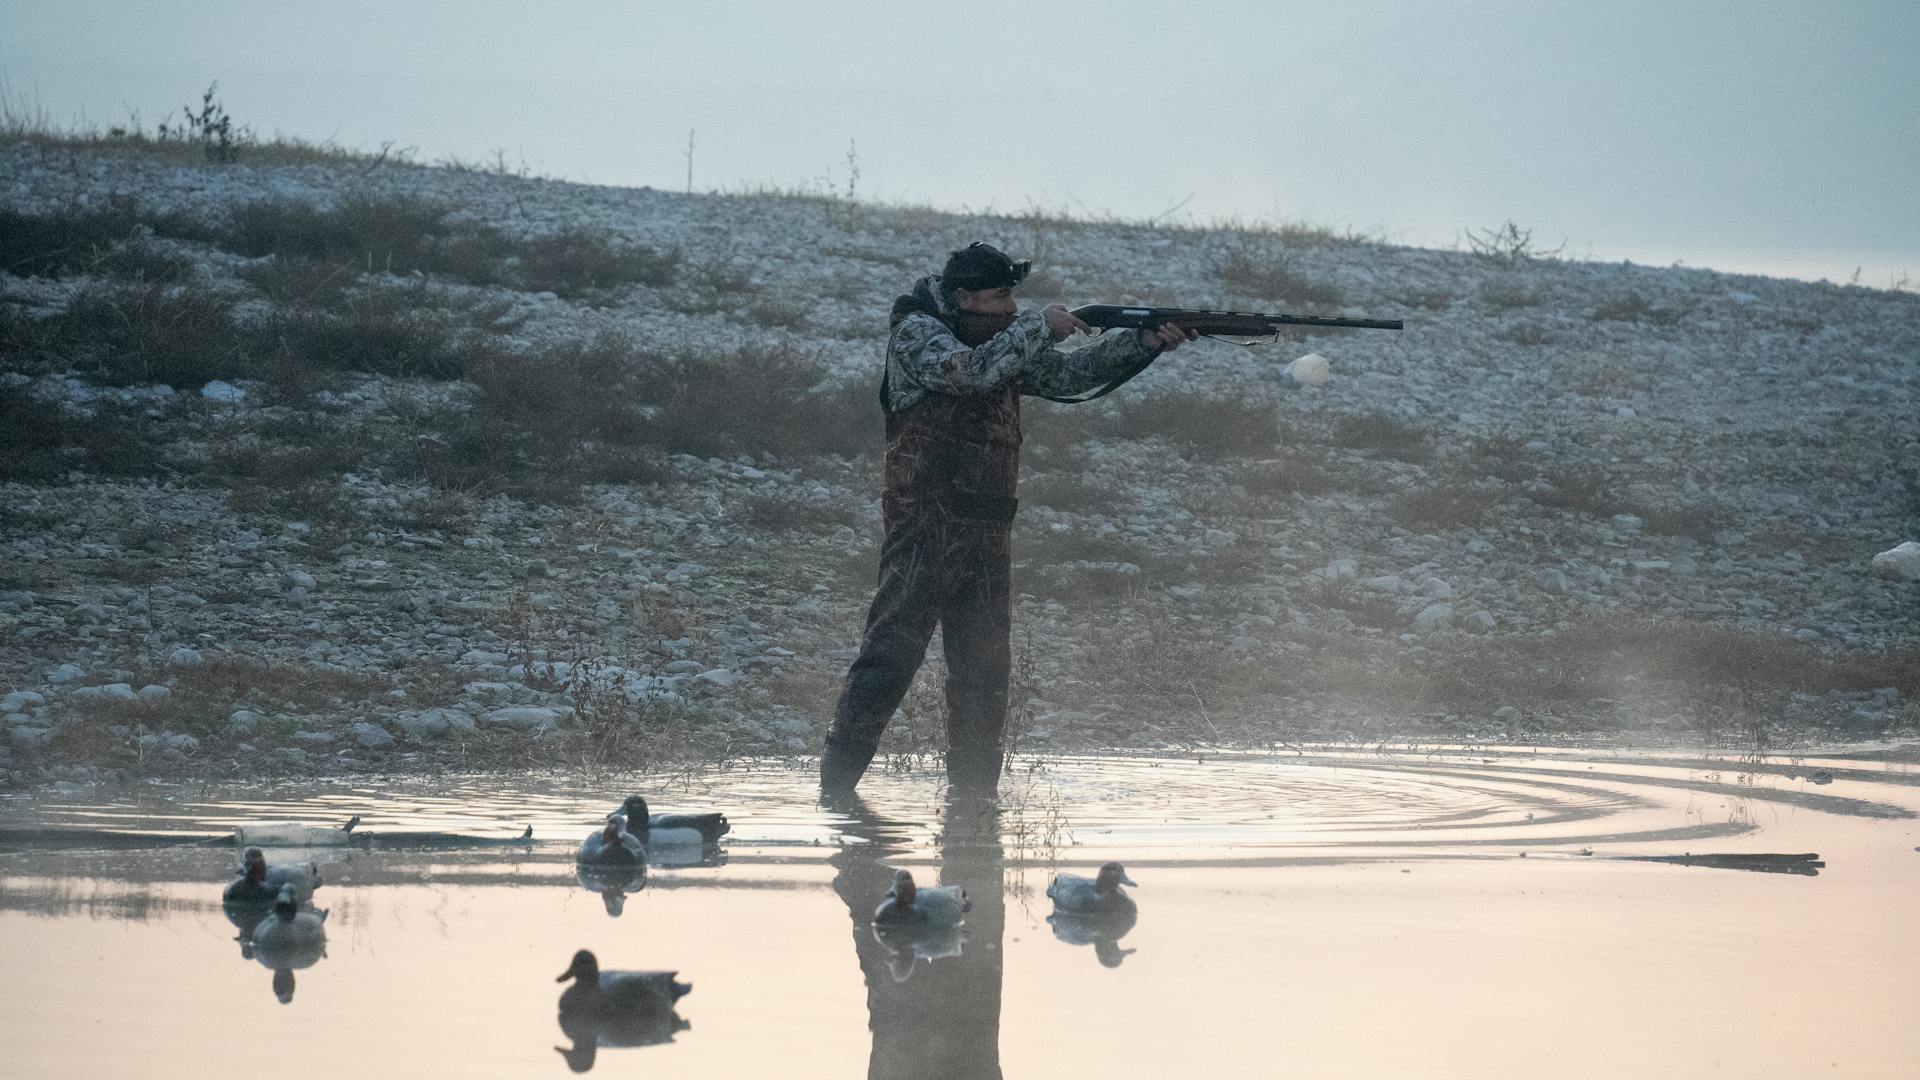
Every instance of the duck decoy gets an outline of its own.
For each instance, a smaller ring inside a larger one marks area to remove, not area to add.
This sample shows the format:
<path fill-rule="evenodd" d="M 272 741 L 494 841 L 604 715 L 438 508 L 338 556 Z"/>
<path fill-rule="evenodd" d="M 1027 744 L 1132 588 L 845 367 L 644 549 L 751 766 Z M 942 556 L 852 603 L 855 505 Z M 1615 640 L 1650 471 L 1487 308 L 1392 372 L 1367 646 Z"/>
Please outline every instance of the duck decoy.
<path fill-rule="evenodd" d="M 1095 879 L 1064 873 L 1057 874 L 1045 893 L 1052 899 L 1056 912 L 1073 915 L 1111 915 L 1135 910 L 1135 901 L 1120 889 L 1120 885 L 1137 885 L 1127 876 L 1122 864 L 1116 861 L 1109 861 L 1101 866 Z"/>
<path fill-rule="evenodd" d="M 229 904 L 269 904 L 274 902 L 283 887 L 292 886 L 297 905 L 311 902 L 314 889 L 323 883 L 316 863 L 310 861 L 306 867 L 283 866 L 269 867 L 261 847 L 248 847 L 243 854 L 239 877 L 227 885 L 223 893 L 223 902 Z"/>
<path fill-rule="evenodd" d="M 294 985 L 292 971 L 312 966 L 325 956 L 324 912 L 301 909 L 294 899 L 293 886 L 282 886 L 271 912 L 254 927 L 251 935 L 253 959 L 275 972 L 274 987 L 276 996 L 283 1004 L 291 1001 Z"/>
<path fill-rule="evenodd" d="M 678 999 L 691 991 L 691 984 L 676 981 L 677 971 L 602 971 L 593 951 L 582 949 L 577 951 L 569 968 L 556 978 L 556 982 L 574 981 L 562 994 L 558 1005 L 562 1016 L 590 1016 L 604 1019 L 631 1014 L 643 1014 L 659 1010 L 671 1010 Z"/>
<path fill-rule="evenodd" d="M 632 866 L 644 863 L 646 855 L 642 842 L 627 830 L 627 820 L 623 815 L 614 814 L 607 819 L 602 829 L 585 838 L 577 851 L 577 863 L 600 866 Z"/>
<path fill-rule="evenodd" d="M 961 886 L 918 887 L 909 871 L 902 869 L 894 871 L 891 887 L 874 914 L 873 923 L 882 926 L 956 926 L 971 908 L 971 902 Z"/>
<path fill-rule="evenodd" d="M 697 844 L 712 845 L 731 830 L 725 814 L 720 812 L 652 814 L 644 797 L 636 794 L 625 799 L 617 812 L 626 817 L 629 830 L 647 846 L 657 845 L 670 846 Z"/>

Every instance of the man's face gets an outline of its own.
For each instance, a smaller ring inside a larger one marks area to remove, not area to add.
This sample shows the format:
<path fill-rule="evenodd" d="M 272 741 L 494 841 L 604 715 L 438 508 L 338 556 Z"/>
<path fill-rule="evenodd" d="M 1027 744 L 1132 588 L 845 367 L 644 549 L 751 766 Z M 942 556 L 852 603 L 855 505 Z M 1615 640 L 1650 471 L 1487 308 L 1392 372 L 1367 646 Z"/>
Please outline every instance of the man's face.
<path fill-rule="evenodd" d="M 991 315 L 1012 315 L 1017 313 L 1017 305 L 1014 299 L 1012 286 L 978 290 L 956 289 L 953 293 L 955 305 L 961 310 L 972 314 Z"/>

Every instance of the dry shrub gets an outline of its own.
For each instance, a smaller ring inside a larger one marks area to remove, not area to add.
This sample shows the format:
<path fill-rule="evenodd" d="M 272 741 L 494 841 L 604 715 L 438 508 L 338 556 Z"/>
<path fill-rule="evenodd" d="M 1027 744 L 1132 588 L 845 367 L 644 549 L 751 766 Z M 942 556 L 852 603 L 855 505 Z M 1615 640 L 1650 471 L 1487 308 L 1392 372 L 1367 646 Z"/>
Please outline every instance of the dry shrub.
<path fill-rule="evenodd" d="M 1537 504 L 1547 509 L 1579 512 L 1598 517 L 1610 517 L 1619 512 L 1624 502 L 1605 473 L 1597 468 L 1556 469 L 1546 475 L 1550 487 L 1529 491 L 1528 496 Z"/>
<path fill-rule="evenodd" d="M 1495 509 L 1499 497 L 1497 493 L 1473 489 L 1450 488 L 1408 492 L 1394 496 L 1388 503 L 1389 514 L 1399 526 L 1415 532 L 1435 532 L 1484 524 Z"/>
<path fill-rule="evenodd" d="M 1290 253 L 1280 245 L 1237 242 L 1230 247 L 1214 268 L 1214 273 L 1224 286 L 1234 294 L 1311 308 L 1332 307 L 1340 303 L 1340 290 L 1330 285 L 1313 282 L 1296 269 Z"/>
<path fill-rule="evenodd" d="M 152 475 L 160 470 L 159 457 L 148 436 L 148 423 L 137 411 L 99 409 L 91 416 L 73 416 L 36 397 L 24 386 L 0 386 L 0 480 L 50 484 L 77 468 L 110 475 Z"/>
<path fill-rule="evenodd" d="M 1087 475 L 1066 473 L 1041 473 L 1022 478 L 1017 492 L 1023 505 L 1045 506 L 1063 512 L 1109 515 L 1121 512 L 1133 505 L 1133 501 L 1118 484 Z"/>
<path fill-rule="evenodd" d="M 94 368 L 105 381 L 116 384 L 165 383 L 178 389 L 197 389 L 210 380 L 240 378 L 252 373 L 248 336 L 235 322 L 230 301 L 207 289 L 152 284 L 90 285 L 74 295 L 64 313 L 43 321 L 41 345 L 75 367 Z"/>
<path fill-rule="evenodd" d="M 858 529 L 865 524 L 861 507 L 837 501 L 808 499 L 797 495 L 777 492 L 761 493 L 756 492 L 739 502 L 739 520 L 757 531 L 819 533 L 843 526 Z"/>
<path fill-rule="evenodd" d="M 23 277 L 41 276 L 58 277 L 87 270 L 105 258 L 114 245 L 132 235 L 140 220 L 135 206 L 130 202 L 121 201 L 104 208 L 77 210 L 66 213 L 30 214 L 0 206 L 0 271 Z"/>
<path fill-rule="evenodd" d="M 1717 532 L 1727 527 L 1729 517 L 1724 511 L 1714 508 L 1691 507 L 1673 510 L 1638 510 L 1647 531 L 1663 535 L 1689 538 L 1701 543 L 1710 543 Z"/>
<path fill-rule="evenodd" d="M 870 384 L 844 384 L 821 387 L 822 369 L 818 362 L 786 344 L 772 346 L 756 345 L 729 352 L 702 352 L 651 358 L 635 374 L 636 393 L 656 410 L 652 423 L 654 438 L 666 451 L 705 456 L 765 451 L 780 457 L 869 454 L 881 447 L 881 423 Z"/>
<path fill-rule="evenodd" d="M 1335 445 L 1350 449 L 1378 452 L 1402 461 L 1417 462 L 1428 460 L 1431 454 L 1426 433 L 1407 421 L 1382 412 L 1335 417 L 1332 427 L 1331 438 Z"/>
<path fill-rule="evenodd" d="M 519 257 L 518 268 L 511 273 L 512 284 L 530 291 L 551 291 L 562 296 L 574 296 L 590 289 L 636 284 L 658 287 L 670 286 L 677 278 L 683 256 L 678 248 L 660 250 L 619 240 L 607 233 L 582 229 L 538 236 L 515 245 L 501 245 Z"/>
<path fill-rule="evenodd" d="M 1221 399 L 1194 393 L 1173 393 L 1132 399 L 1120 406 L 1116 413 L 1098 413 L 1100 434 L 1115 438 L 1137 439 L 1158 437 L 1180 445 L 1202 457 L 1223 457 L 1270 453 L 1279 439 L 1273 407 L 1248 401 Z"/>
<path fill-rule="evenodd" d="M 1254 497 L 1269 499 L 1290 497 L 1294 495 L 1317 495 L 1339 490 L 1348 486 L 1330 474 L 1317 457 L 1303 452 L 1291 452 L 1277 458 L 1251 462 L 1235 476 L 1235 481 Z"/>

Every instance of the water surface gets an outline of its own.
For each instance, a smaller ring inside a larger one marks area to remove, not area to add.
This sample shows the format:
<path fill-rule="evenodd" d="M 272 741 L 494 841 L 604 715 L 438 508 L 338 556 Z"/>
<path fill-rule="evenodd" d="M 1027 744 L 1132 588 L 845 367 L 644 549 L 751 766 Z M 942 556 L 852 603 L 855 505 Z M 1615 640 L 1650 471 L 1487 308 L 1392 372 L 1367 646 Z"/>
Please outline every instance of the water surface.
<path fill-rule="evenodd" d="M 695 1077 L 985 1077 L 1075 1073 L 1347 1076 L 1908 1075 L 1920 1054 L 1920 938 L 1910 908 L 1920 882 L 1920 775 L 1857 759 L 1745 762 L 1478 749 L 1471 752 L 1061 759 L 1007 779 L 998 808 L 951 802 L 927 774 L 871 776 L 859 807 L 820 809 L 806 771 L 734 769 L 647 791 L 658 809 L 726 809 L 735 825 L 719 851 L 656 859 L 642 878 L 577 875 L 572 849 L 625 792 L 624 783 L 553 779 L 216 790 L 157 787 L 114 803 L 0 802 L 0 1019 L 13 1077 L 190 1076 L 261 1066 L 281 1075 L 562 1076 L 574 1070 Z M 337 823 L 357 813 L 371 843 L 268 853 L 320 864 L 327 950 L 306 966 L 270 969 L 218 901 L 235 863 L 231 828 L 261 822 Z M 623 1032 L 562 1031 L 555 978 L 582 947 L 608 967 L 674 969 L 695 987 L 670 1021 Z M 967 888 L 975 904 L 960 935 L 884 940 L 867 923 L 896 868 Z M 1093 926 L 1050 920 L 1045 885 L 1058 869 L 1089 874 L 1104 859 L 1121 859 L 1139 885 L 1137 921 Z"/>

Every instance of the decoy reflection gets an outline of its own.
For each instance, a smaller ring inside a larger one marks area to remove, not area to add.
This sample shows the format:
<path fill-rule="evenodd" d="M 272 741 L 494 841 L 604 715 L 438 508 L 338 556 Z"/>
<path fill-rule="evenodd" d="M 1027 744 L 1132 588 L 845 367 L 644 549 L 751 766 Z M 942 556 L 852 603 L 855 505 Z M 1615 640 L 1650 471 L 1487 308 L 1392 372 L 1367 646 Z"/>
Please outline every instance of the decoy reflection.
<path fill-rule="evenodd" d="M 613 866 L 582 863 L 576 865 L 576 880 L 584 889 L 601 894 L 608 916 L 617 917 L 622 914 L 627 896 L 641 890 L 646 882 L 647 866 L 644 862 L 625 866 Z"/>
<path fill-rule="evenodd" d="M 593 1068 L 599 1047 L 628 1047 L 670 1042 L 678 1031 L 690 1029 L 690 1023 L 676 1014 L 675 1003 L 692 989 L 692 984 L 677 982 L 677 971 L 603 971 L 591 950 L 578 950 L 570 967 L 555 980 L 574 982 L 559 999 L 559 1023 L 564 1034 L 574 1043 L 571 1047 L 555 1047 L 575 1073 Z"/>
<path fill-rule="evenodd" d="M 282 1004 L 291 1003 L 295 984 L 293 971 L 312 966 L 325 956 L 324 912 L 301 909 L 294 899 L 294 887 L 289 884 L 282 888 L 272 908 L 251 930 L 251 955 L 257 962 L 274 971 L 272 985 L 276 997 Z"/>
<path fill-rule="evenodd" d="M 907 827 L 880 817 L 856 795 L 838 800 L 830 807 L 848 816 L 843 830 L 850 841 L 830 859 L 836 870 L 834 889 L 846 907 L 867 992 L 872 1043 L 868 1080 L 999 1080 L 998 1041 L 1003 966 L 1002 945 L 1005 918 L 1003 858 L 996 807 L 987 799 L 952 799 L 945 808 L 937 887 L 915 883 L 913 907 L 937 888 L 958 903 L 962 894 L 972 902 L 963 919 L 875 923 L 876 902 L 898 904 L 901 895 L 894 864 L 911 852 Z"/>

